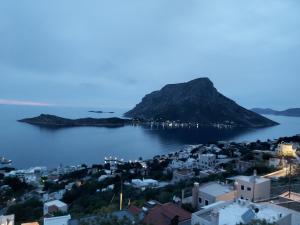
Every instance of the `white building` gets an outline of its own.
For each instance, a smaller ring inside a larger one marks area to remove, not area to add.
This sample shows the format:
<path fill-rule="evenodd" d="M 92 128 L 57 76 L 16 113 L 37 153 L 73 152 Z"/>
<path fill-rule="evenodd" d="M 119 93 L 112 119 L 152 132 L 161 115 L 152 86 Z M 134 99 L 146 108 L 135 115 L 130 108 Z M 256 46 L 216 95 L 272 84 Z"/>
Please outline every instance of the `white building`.
<path fill-rule="evenodd" d="M 71 218 L 71 216 L 69 215 L 65 215 L 67 216 L 54 217 L 48 218 L 44 218 L 44 225 L 68 225 L 68 223 Z"/>
<path fill-rule="evenodd" d="M 251 201 L 264 200 L 266 200 L 270 198 L 270 193 L 271 181 L 270 179 L 261 177 L 255 174 L 252 176 L 238 176 L 230 179 L 236 180 L 235 181 L 235 187 L 237 191 L 237 198 L 243 199 Z"/>
<path fill-rule="evenodd" d="M 198 162 L 198 168 L 203 169 L 208 169 L 215 168 L 216 162 L 216 155 L 214 154 L 210 154 L 211 153 L 207 154 L 203 154 L 199 155 Z"/>
<path fill-rule="evenodd" d="M 192 179 L 195 175 L 194 171 L 189 169 L 182 169 L 180 170 L 175 170 L 173 173 L 172 183 L 176 183 Z"/>
<path fill-rule="evenodd" d="M 11 177 L 17 177 L 24 182 L 25 182 L 32 185 L 38 185 L 40 180 L 40 177 L 47 173 L 47 171 L 46 167 L 34 167 L 24 170 L 14 170 L 4 174 L 6 175 L 4 176 Z"/>
<path fill-rule="evenodd" d="M 211 205 L 204 207 L 204 209 L 192 214 L 192 225 L 200 224 L 201 225 L 235 225 L 241 223 L 248 223 L 254 220 L 265 220 L 271 223 L 275 222 L 278 225 L 298 225 L 299 223 L 300 216 L 298 212 L 276 205 L 269 203 L 263 203 L 255 204 L 245 200 L 239 200 L 235 201 L 226 201 L 228 202 L 221 201 Z"/>
<path fill-rule="evenodd" d="M 61 200 L 66 192 L 66 189 L 62 189 L 56 192 L 48 193 L 43 194 L 43 201 L 45 202 L 55 200 Z"/>
<path fill-rule="evenodd" d="M 3 215 L 1 216 L 0 214 L 0 225 L 14 225 L 14 219 L 15 221 L 14 215 Z"/>
<path fill-rule="evenodd" d="M 156 187 L 160 184 L 159 183 L 157 180 L 151 179 L 142 179 L 144 180 L 138 179 L 132 179 L 131 183 L 132 185 L 133 186 L 137 188 L 147 188 Z"/>
<path fill-rule="evenodd" d="M 66 205 L 64 202 L 57 200 L 53 200 L 55 201 L 52 201 L 44 203 L 44 207 L 43 212 L 44 210 L 44 215 L 52 214 L 58 212 L 67 213 L 68 209 L 67 203 Z"/>
<path fill-rule="evenodd" d="M 195 183 L 194 188 L 198 189 L 193 191 L 193 207 L 198 208 L 212 204 L 218 201 L 227 201 L 234 200 L 236 195 L 236 191 L 235 191 L 233 186 L 218 182 L 211 182 L 203 185 L 199 187 L 198 183 Z"/>

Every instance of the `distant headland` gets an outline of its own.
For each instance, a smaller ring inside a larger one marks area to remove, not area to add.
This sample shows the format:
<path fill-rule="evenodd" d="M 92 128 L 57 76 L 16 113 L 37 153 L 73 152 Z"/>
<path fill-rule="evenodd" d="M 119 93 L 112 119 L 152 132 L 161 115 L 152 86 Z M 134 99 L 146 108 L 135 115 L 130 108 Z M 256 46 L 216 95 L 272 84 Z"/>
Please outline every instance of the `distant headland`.
<path fill-rule="evenodd" d="M 130 119 L 124 119 L 116 117 L 108 118 L 91 118 L 69 119 L 53 115 L 45 114 L 41 114 L 40 116 L 18 120 L 20 122 L 22 122 L 34 125 L 49 127 L 66 127 L 87 126 L 108 127 L 118 127 L 130 124 L 134 121 Z"/>
<path fill-rule="evenodd" d="M 111 114 L 115 113 L 111 111 L 107 112 L 99 110 L 91 110 L 87 112 L 94 113 L 105 114 L 106 113 Z"/>
<path fill-rule="evenodd" d="M 271 115 L 287 116 L 292 117 L 300 117 L 300 108 L 292 108 L 281 111 L 275 110 L 268 108 L 253 108 L 252 111 L 253 111 L 260 114 Z"/>

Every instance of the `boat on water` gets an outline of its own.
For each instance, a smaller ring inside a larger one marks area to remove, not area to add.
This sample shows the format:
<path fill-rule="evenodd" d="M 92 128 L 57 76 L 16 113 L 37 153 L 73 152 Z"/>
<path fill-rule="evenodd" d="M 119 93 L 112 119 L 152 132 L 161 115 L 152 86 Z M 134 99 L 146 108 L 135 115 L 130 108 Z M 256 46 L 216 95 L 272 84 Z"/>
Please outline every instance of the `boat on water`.
<path fill-rule="evenodd" d="M 12 162 L 12 160 L 6 159 L 6 158 L 2 156 L 1 158 L 0 156 L 0 164 L 11 164 Z"/>

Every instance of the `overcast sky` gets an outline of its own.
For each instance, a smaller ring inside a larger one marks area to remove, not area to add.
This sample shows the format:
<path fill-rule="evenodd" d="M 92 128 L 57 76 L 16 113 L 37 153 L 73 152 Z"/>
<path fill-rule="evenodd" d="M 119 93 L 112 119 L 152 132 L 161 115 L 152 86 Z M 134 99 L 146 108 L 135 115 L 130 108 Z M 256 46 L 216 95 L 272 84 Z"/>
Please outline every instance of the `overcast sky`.
<path fill-rule="evenodd" d="M 300 107 L 300 0 L 266 0 L 236 1 L 190 0 L 130 0 L 88 1 L 64 0 L 32 1 L 2 0 L 0 6 L 0 103 L 23 104 L 46 104 L 76 106 L 115 107 L 132 107 L 146 94 L 167 84 L 187 81 L 199 77 L 209 77 L 219 91 L 246 107 L 272 107 L 278 109 L 289 107 Z"/>

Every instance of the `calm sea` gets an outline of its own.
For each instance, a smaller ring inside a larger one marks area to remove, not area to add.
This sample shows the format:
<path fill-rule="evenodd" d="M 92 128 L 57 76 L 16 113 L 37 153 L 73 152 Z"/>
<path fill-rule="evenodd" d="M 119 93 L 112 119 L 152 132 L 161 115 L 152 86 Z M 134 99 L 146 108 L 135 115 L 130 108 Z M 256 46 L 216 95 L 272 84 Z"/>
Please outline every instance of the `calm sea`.
<path fill-rule="evenodd" d="M 214 129 L 187 129 L 159 129 L 136 126 L 138 127 L 129 126 L 116 128 L 83 127 L 52 129 L 38 127 L 23 123 L 16 122 L 19 119 L 36 116 L 42 113 L 47 113 L 70 118 L 88 117 L 102 117 L 119 116 L 127 110 L 108 109 L 43 107 L 13 106 L 0 105 L 0 155 L 12 160 L 15 167 L 20 168 L 25 168 L 33 166 L 46 166 L 50 168 L 56 167 L 61 164 L 67 165 L 102 163 L 105 156 L 112 156 L 129 160 L 133 160 L 139 157 L 146 159 L 158 154 L 163 154 L 182 149 L 185 145 L 193 144 L 206 143 L 210 141 L 221 140 L 246 141 L 273 139 L 282 136 L 290 136 L 300 133 L 300 118 L 276 116 L 267 116 L 281 124 L 275 127 L 234 131 L 229 131 Z M 100 110 L 115 111 L 115 114 L 101 114 L 89 113 L 88 110 Z"/>

